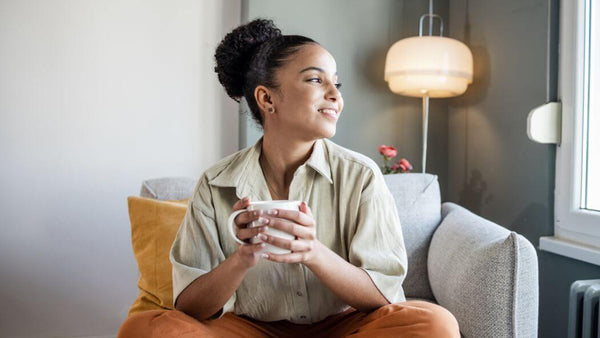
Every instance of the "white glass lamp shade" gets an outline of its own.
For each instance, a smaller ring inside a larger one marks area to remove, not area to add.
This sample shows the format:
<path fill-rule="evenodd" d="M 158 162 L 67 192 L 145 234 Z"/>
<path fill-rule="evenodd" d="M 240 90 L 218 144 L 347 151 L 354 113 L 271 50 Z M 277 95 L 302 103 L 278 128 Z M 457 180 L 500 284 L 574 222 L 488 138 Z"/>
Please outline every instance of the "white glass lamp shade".
<path fill-rule="evenodd" d="M 458 40 L 437 36 L 420 36 L 403 39 L 393 44 L 387 54 L 385 66 L 385 78 L 392 92 L 405 96 L 422 97 L 427 94 L 430 98 L 440 98 L 458 96 L 465 92 L 468 85 L 472 82 L 473 72 L 473 57 L 468 47 Z"/>

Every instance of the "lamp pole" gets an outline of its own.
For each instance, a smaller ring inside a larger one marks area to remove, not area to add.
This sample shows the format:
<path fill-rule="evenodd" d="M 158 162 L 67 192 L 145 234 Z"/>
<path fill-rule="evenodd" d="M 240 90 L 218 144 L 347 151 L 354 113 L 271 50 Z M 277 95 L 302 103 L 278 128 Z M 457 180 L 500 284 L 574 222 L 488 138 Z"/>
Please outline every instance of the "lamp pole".
<path fill-rule="evenodd" d="M 422 148 L 423 146 L 422 155 L 422 173 L 426 173 L 426 165 L 427 145 L 428 123 L 429 101 L 429 96 L 428 92 L 425 92 L 423 98 L 422 97 L 423 102 L 422 106 L 423 120 L 422 126 L 423 130 L 422 135 L 423 135 Z"/>

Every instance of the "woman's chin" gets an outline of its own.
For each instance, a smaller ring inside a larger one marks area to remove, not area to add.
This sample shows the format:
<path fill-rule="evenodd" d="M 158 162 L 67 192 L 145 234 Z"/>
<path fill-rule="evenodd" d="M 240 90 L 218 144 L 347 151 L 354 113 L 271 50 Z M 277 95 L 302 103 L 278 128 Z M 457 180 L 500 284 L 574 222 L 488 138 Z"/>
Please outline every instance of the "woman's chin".
<path fill-rule="evenodd" d="M 324 134 L 324 138 L 330 138 L 334 136 L 336 132 L 336 128 L 335 126 L 332 128 L 327 128 L 327 129 Z"/>

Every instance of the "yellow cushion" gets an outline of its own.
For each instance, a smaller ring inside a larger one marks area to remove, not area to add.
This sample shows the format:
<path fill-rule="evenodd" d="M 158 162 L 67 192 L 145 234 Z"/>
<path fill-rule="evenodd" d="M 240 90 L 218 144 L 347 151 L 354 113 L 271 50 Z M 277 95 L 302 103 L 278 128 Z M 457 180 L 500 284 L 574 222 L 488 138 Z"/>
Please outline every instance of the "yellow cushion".
<path fill-rule="evenodd" d="M 138 312 L 157 309 L 173 309 L 172 280 L 172 266 L 169 259 L 169 252 L 177 232 L 186 212 L 188 200 L 166 201 L 130 196 L 128 200 L 128 204 L 131 227 L 132 247 L 138 266 L 140 274 L 138 282 L 139 294 L 129 311 L 128 316 Z"/>

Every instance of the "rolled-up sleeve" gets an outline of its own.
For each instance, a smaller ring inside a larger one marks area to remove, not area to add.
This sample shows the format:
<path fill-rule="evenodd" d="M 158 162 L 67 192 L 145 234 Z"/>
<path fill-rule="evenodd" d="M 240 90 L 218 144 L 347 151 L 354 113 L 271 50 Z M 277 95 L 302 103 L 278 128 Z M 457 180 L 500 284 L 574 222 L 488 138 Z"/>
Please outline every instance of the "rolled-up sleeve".
<path fill-rule="evenodd" d="M 226 258 L 219 242 L 218 233 L 214 219 L 214 213 L 210 197 L 210 191 L 204 175 L 196 186 L 194 194 L 190 200 L 185 217 L 178 231 L 170 251 L 170 259 L 172 266 L 173 288 L 173 295 L 174 305 L 183 290 L 199 277 L 209 272 L 223 262 Z M 219 316 L 220 317 L 227 312 L 233 311 L 236 296 L 235 291 L 223 308 Z"/>
<path fill-rule="evenodd" d="M 363 192 L 358 210 L 357 225 L 356 230 L 349 247 L 349 261 L 354 265 L 365 270 L 384 297 L 391 303 L 402 302 L 406 300 L 402 286 L 407 272 L 407 257 L 400 223 L 394 199 L 383 179 L 382 173 L 375 173 L 369 181 L 367 186 Z"/>

